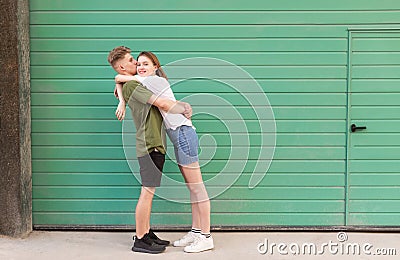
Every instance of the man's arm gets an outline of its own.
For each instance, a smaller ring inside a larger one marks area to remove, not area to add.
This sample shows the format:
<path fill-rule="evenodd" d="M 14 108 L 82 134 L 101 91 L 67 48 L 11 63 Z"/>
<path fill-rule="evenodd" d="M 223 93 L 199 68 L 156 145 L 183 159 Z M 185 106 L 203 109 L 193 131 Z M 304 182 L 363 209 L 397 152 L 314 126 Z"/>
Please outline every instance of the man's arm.
<path fill-rule="evenodd" d="M 148 103 L 157 107 L 161 110 L 174 114 L 182 114 L 189 119 L 192 115 L 192 109 L 189 104 L 184 102 L 174 101 L 154 95 L 153 93 L 144 87 L 140 83 L 133 81 L 126 83 L 128 88 L 124 88 L 124 92 L 126 89 L 125 95 L 134 98 L 138 102 L 144 103 Z"/>
<path fill-rule="evenodd" d="M 150 98 L 147 103 L 151 104 L 166 112 L 174 114 L 182 114 L 189 119 L 191 118 L 192 114 L 192 109 L 189 103 L 177 101 L 173 101 L 169 99 L 158 97 L 153 94 Z"/>

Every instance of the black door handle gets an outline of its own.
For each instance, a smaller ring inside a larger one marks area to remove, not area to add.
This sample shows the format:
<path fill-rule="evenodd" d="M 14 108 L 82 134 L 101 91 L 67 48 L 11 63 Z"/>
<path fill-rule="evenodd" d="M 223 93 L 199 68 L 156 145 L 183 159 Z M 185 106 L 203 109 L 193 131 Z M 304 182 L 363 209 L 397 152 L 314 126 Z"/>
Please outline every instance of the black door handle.
<path fill-rule="evenodd" d="M 351 132 L 356 132 L 358 130 L 365 130 L 366 128 L 366 126 L 362 126 L 358 127 L 354 124 L 352 124 L 350 130 L 351 128 Z"/>

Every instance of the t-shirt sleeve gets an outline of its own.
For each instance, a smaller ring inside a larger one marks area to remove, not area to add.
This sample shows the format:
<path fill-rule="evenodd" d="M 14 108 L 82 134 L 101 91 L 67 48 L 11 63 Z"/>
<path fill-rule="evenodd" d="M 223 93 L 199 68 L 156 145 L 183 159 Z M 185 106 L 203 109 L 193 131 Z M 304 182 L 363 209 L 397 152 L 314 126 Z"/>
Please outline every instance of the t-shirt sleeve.
<path fill-rule="evenodd" d="M 128 102 L 131 97 L 141 103 L 146 104 L 147 102 L 153 94 L 152 92 L 147 89 L 142 85 L 139 83 L 135 81 L 130 81 L 126 83 L 125 83 L 123 87 L 123 95 L 126 102 Z"/>
<path fill-rule="evenodd" d="M 145 86 L 152 92 L 156 95 L 159 96 L 159 95 L 163 96 L 167 93 L 165 92 L 170 90 L 170 86 L 167 80 L 164 78 L 157 76 L 149 76 L 145 78 L 144 79 L 144 80 L 140 82 Z"/>

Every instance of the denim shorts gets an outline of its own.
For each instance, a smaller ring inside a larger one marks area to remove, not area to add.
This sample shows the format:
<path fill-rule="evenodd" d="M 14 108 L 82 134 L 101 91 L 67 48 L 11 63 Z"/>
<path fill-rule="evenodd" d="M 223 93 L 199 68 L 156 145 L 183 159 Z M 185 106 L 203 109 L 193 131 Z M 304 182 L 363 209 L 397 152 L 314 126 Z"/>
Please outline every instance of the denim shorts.
<path fill-rule="evenodd" d="M 199 146 L 198 139 L 195 129 L 190 126 L 183 125 L 176 128 L 175 130 L 171 129 L 167 129 L 167 133 L 170 139 L 174 146 L 174 149 L 177 162 L 180 165 L 187 165 L 198 161 L 198 150 Z"/>

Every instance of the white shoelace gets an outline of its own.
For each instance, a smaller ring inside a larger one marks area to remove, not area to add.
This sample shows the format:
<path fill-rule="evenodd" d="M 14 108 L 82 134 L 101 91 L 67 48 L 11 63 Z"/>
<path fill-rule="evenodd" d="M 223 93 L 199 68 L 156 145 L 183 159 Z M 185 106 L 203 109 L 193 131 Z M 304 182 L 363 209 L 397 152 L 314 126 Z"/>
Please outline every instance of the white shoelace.
<path fill-rule="evenodd" d="M 198 246 L 197 245 L 202 239 L 202 237 L 200 236 L 195 236 L 194 239 L 193 243 L 189 246 L 192 247 Z"/>
<path fill-rule="evenodd" d="M 179 242 L 182 242 L 186 240 L 190 237 L 194 235 L 190 233 L 192 232 L 190 232 L 188 233 L 180 239 L 179 238 Z"/>

